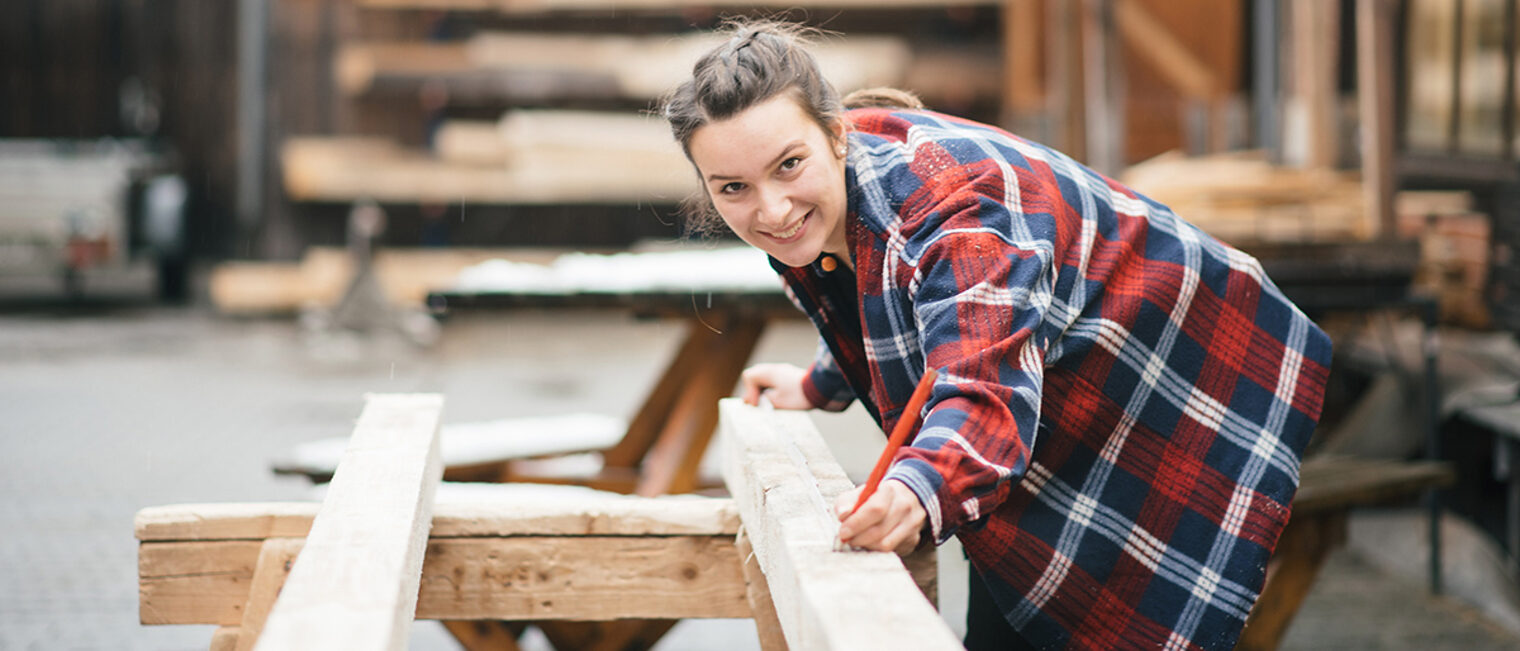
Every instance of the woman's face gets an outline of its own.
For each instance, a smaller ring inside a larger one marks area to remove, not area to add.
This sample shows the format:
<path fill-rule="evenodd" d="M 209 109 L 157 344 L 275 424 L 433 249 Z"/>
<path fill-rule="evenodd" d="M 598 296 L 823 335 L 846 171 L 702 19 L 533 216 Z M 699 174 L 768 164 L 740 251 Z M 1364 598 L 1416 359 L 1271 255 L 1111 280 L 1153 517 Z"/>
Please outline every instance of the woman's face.
<path fill-rule="evenodd" d="M 837 133 L 828 133 L 809 117 L 789 93 L 782 93 L 723 121 L 714 121 L 697 129 L 690 138 L 689 150 L 709 197 L 725 222 L 740 238 L 787 265 L 797 268 L 811 263 L 826 251 L 848 263 L 844 225 L 847 202 L 845 190 L 842 124 Z"/>

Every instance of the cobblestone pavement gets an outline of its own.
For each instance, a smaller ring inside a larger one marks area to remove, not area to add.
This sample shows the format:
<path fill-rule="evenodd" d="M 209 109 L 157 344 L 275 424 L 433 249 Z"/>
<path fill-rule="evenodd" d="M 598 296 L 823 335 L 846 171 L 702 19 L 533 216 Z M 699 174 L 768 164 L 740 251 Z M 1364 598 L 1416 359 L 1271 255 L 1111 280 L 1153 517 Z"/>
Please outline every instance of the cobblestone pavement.
<path fill-rule="evenodd" d="M 577 312 L 476 315 L 448 320 L 438 344 L 425 350 L 386 337 L 371 341 L 308 337 L 290 320 L 227 320 L 196 309 L 162 309 L 127 304 L 81 309 L 30 309 L 0 313 L 0 573 L 0 650 L 107 649 L 205 649 L 213 629 L 207 626 L 142 626 L 138 624 L 133 514 L 142 507 L 173 503 L 304 499 L 309 488 L 304 481 L 270 475 L 267 464 L 297 442 L 348 433 L 367 392 L 442 392 L 447 423 L 590 410 L 629 416 L 682 334 L 679 322 L 634 320 L 619 313 Z M 1459 602 L 1428 599 L 1420 589 L 1384 576 L 1355 557 L 1343 554 L 1335 558 L 1289 638 L 1291 648 L 1480 649 L 1520 646 Z M 757 649 L 751 625 L 743 620 L 680 624 L 660 649 Z M 879 435 L 849 415 L 823 417 L 823 429 L 851 474 L 863 474 L 874 456 Z M 803 363 L 812 355 L 812 335 L 802 323 L 773 326 L 756 357 Z M 411 648 L 425 650 L 458 648 L 435 623 L 418 622 Z M 955 611 L 956 587 L 942 587 L 948 611 Z"/>

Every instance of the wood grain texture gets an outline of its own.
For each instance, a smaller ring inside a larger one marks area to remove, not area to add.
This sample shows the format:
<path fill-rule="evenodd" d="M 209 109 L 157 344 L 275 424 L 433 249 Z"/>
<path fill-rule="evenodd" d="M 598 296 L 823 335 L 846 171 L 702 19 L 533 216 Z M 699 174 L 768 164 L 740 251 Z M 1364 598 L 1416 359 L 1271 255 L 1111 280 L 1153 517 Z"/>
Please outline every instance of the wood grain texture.
<path fill-rule="evenodd" d="M 443 473 L 437 438 L 443 402 L 442 396 L 427 394 L 370 394 L 303 548 L 267 620 L 255 649 L 395 649 L 404 648 L 415 610 L 423 558 L 432 519 L 433 495 Z"/>
<path fill-rule="evenodd" d="M 751 613 L 733 534 L 685 536 L 524 536 L 432 539 L 429 543 L 418 589 L 417 619 L 600 620 L 634 618 L 743 618 Z M 236 627 L 242 620 L 260 550 L 261 541 L 213 540 L 142 543 L 140 554 L 140 611 L 143 624 L 218 624 Z"/>
<path fill-rule="evenodd" d="M 741 526 L 736 505 L 729 499 L 686 496 L 643 498 L 598 494 L 571 502 L 553 501 L 490 500 L 488 496 L 467 502 L 448 502 L 435 504 L 431 538 L 533 535 L 603 535 L 607 536 L 686 535 L 734 535 Z M 255 540 L 273 537 L 305 537 L 320 506 L 314 502 L 293 502 L 289 503 L 191 504 L 150 507 L 139 512 L 136 519 L 136 537 L 143 542 L 211 540 Z"/>
<path fill-rule="evenodd" d="M 805 413 L 760 410 L 731 398 L 721 404 L 721 421 L 726 443 L 725 476 L 764 574 L 789 648 L 802 649 L 961 649 L 960 642 L 919 590 L 900 559 L 892 553 L 832 552 L 834 529 L 828 513 L 820 513 L 807 493 L 815 476 L 818 489 L 828 503 L 851 486 Z M 813 477 L 804 476 L 783 446 L 796 443 Z"/>
<path fill-rule="evenodd" d="M 753 554 L 753 549 L 746 534 L 741 530 L 736 539 L 736 547 L 743 564 L 743 572 L 746 580 L 748 597 L 760 644 L 763 651 L 784 651 L 788 649 L 765 576 Z"/>
<path fill-rule="evenodd" d="M 242 616 L 235 647 L 236 651 L 250 651 L 259 637 L 275 602 L 299 552 L 304 544 L 304 538 L 270 538 L 263 542 L 251 582 L 251 587 Z"/>

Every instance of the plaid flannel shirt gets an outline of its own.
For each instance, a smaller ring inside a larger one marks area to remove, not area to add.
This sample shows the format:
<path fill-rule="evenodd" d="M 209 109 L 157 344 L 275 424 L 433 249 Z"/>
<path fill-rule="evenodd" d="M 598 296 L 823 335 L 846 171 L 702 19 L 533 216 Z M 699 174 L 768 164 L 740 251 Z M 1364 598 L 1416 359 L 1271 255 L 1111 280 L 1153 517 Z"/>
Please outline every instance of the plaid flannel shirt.
<path fill-rule="evenodd" d="M 899 452 L 888 476 L 909 485 L 925 507 L 937 543 L 957 534 L 1011 625 L 1041 647 L 1231 648 L 1261 588 L 1269 556 L 1288 518 L 1303 450 L 1318 419 L 1331 350 L 1329 339 L 1277 290 L 1253 258 L 1221 243 L 1154 202 L 1050 149 L 984 125 L 926 111 L 849 111 L 847 238 L 856 269 L 790 268 L 772 260 L 794 302 L 814 320 L 823 343 L 803 387 L 815 407 L 839 410 L 858 397 L 885 430 L 893 426 L 927 364 L 941 371 L 915 440 Z"/>

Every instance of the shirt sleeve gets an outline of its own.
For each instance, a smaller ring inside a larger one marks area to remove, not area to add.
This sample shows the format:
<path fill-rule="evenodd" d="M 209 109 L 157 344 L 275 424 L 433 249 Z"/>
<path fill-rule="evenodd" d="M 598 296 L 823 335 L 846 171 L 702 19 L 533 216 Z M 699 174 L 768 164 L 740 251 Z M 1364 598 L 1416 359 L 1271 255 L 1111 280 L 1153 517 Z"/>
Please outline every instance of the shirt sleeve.
<path fill-rule="evenodd" d="M 925 248 L 915 275 L 919 287 L 912 300 L 927 365 L 940 371 L 923 424 L 911 447 L 901 450 L 888 476 L 908 484 L 925 507 L 936 542 L 945 542 L 961 525 L 975 526 L 1009 496 L 1010 481 L 1022 477 L 1028 468 L 1039 420 L 1046 349 L 1049 342 L 1041 327 L 1049 310 L 1053 285 L 1053 238 L 1032 233 L 1050 232 L 1029 219 L 1013 233 L 994 228 L 938 228 L 943 234 Z M 1010 211 L 982 202 L 973 219 L 984 224 L 989 219 L 1010 219 Z"/>
<path fill-rule="evenodd" d="M 855 396 L 827 345 L 820 339 L 813 363 L 804 379 L 802 388 L 805 396 L 814 408 L 836 412 L 845 410 L 855 400 Z"/>

